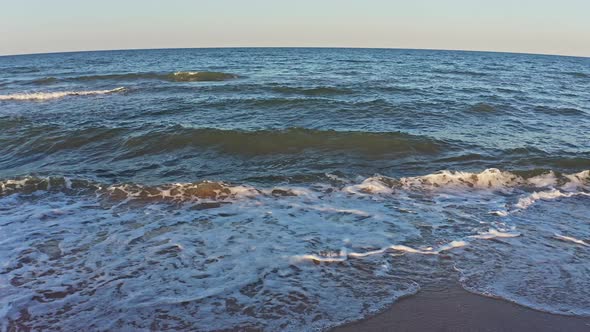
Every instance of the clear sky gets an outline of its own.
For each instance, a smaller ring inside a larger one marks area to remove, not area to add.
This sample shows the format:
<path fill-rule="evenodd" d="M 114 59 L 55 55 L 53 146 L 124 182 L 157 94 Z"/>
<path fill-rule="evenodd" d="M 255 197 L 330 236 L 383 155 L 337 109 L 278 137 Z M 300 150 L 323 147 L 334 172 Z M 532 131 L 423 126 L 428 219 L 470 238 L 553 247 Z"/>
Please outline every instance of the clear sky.
<path fill-rule="evenodd" d="M 451 49 L 523 52 L 590 56 L 590 0 L 306 0 L 52 0 L 0 0 L 0 54 L 9 54 L 102 49 L 200 47 L 277 46 L 365 47 Z"/>

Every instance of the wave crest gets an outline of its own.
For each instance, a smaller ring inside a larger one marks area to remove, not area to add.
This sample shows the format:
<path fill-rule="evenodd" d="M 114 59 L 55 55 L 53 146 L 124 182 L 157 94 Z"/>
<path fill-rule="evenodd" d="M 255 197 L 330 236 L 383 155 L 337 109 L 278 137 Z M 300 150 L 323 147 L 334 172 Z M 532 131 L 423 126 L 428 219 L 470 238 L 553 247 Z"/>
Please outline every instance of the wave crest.
<path fill-rule="evenodd" d="M 237 75 L 219 72 L 176 72 L 166 76 L 169 80 L 179 82 L 207 81 L 222 81 L 239 78 Z"/>
<path fill-rule="evenodd" d="M 149 186 L 138 184 L 126 184 L 106 185 L 90 181 L 65 177 L 27 177 L 23 178 L 0 181 L 0 196 L 8 195 L 16 193 L 25 194 L 30 194 L 41 191 L 86 194 L 95 194 L 101 197 L 121 201 L 127 200 L 150 201 L 180 201 L 203 200 L 223 200 L 254 195 L 260 192 L 253 188 L 244 186 L 231 186 L 222 182 L 205 181 L 192 183 L 184 183 L 166 184 L 159 186 Z"/>
<path fill-rule="evenodd" d="M 580 188 L 587 189 L 590 182 L 590 171 L 588 170 L 573 174 L 561 174 L 550 171 L 539 174 L 535 172 L 521 172 L 522 174 L 491 168 L 478 173 L 445 170 L 436 173 L 414 177 L 405 177 L 397 179 L 381 176 L 376 176 L 365 179 L 362 183 L 344 188 L 350 193 L 366 193 L 377 194 L 390 193 L 397 189 L 413 189 L 426 190 L 449 189 L 474 189 L 505 190 L 518 187 L 530 187 L 534 188 L 553 187 L 560 187 L 567 190 L 576 190 Z"/>
<path fill-rule="evenodd" d="M 284 187 L 258 188 L 247 185 L 231 185 L 223 182 L 205 181 L 186 183 L 175 183 L 152 186 L 132 183 L 108 185 L 81 179 L 72 179 L 65 177 L 27 177 L 0 181 L 0 197 L 16 193 L 29 194 L 39 191 L 75 193 L 93 193 L 99 196 L 120 200 L 161 201 L 185 201 L 206 200 L 219 201 L 260 196 L 284 198 L 300 196 L 311 198 L 332 193 L 367 195 L 376 195 L 393 194 L 397 191 L 450 190 L 460 193 L 470 189 L 478 190 L 506 191 L 518 188 L 548 188 L 550 191 L 534 191 L 529 195 L 521 197 L 514 207 L 521 210 L 527 208 L 539 200 L 549 200 L 561 197 L 570 197 L 579 195 L 590 196 L 590 170 L 572 174 L 558 174 L 552 171 L 527 178 L 511 172 L 494 169 L 488 169 L 478 173 L 446 171 L 415 177 L 405 177 L 397 179 L 380 176 L 370 177 L 358 184 L 345 185 L 346 181 L 340 184 L 328 183 L 316 183 L 308 188 Z M 342 210 L 350 213 L 353 210 Z"/>
<path fill-rule="evenodd" d="M 173 82 L 196 82 L 200 81 L 204 82 L 209 81 L 222 81 L 239 78 L 239 76 L 234 74 L 220 72 L 198 71 L 179 71 L 171 73 L 159 73 L 155 72 L 137 73 L 113 74 L 101 75 L 81 76 L 66 78 L 63 80 L 70 81 L 101 81 L 105 80 L 116 81 L 155 80 L 159 80 Z"/>
<path fill-rule="evenodd" d="M 39 101 L 46 100 L 57 99 L 70 96 L 80 96 L 101 95 L 122 92 L 126 90 L 123 86 L 115 89 L 107 90 L 100 90 L 78 91 L 69 91 L 47 92 L 25 93 L 20 93 L 4 95 L 0 95 L 0 101 Z"/>

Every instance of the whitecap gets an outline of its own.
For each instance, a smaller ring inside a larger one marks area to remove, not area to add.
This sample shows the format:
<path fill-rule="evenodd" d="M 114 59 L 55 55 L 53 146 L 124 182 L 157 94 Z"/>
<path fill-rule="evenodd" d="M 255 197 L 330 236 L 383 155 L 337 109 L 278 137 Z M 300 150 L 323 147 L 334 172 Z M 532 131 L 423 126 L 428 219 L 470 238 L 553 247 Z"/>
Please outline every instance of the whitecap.
<path fill-rule="evenodd" d="M 475 235 L 469 236 L 472 238 L 483 239 L 504 238 L 510 238 L 517 237 L 521 236 L 521 234 L 516 232 L 504 232 L 494 229 L 490 229 L 486 232 L 484 232 L 477 234 L 479 235 Z"/>
<path fill-rule="evenodd" d="M 123 86 L 115 89 L 107 90 L 100 90 L 78 91 L 68 91 L 46 92 L 22 93 L 11 94 L 5 95 L 0 95 L 0 101 L 6 101 L 10 100 L 17 101 L 33 101 L 35 100 L 39 101 L 46 100 L 57 99 L 69 96 L 78 96 L 101 95 L 122 92 L 126 90 Z"/>
<path fill-rule="evenodd" d="M 583 192 L 563 192 L 556 189 L 551 189 L 553 190 L 539 192 L 535 192 L 525 197 L 520 198 L 516 204 L 515 203 L 515 208 L 522 210 L 526 209 L 540 200 L 552 200 L 564 197 L 567 198 L 582 195 L 586 196 L 590 196 L 590 194 Z"/>
<path fill-rule="evenodd" d="M 561 235 L 556 233 L 555 235 L 554 233 L 555 238 L 560 240 L 568 242 L 572 242 L 583 246 L 590 247 L 590 244 L 584 241 L 573 237 Z"/>

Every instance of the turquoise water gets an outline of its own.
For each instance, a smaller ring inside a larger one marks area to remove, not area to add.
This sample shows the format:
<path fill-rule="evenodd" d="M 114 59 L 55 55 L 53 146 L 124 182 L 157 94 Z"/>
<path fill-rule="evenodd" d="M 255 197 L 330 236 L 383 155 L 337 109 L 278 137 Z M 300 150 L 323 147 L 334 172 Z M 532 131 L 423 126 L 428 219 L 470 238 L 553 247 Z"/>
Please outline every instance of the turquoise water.
<path fill-rule="evenodd" d="M 457 279 L 468 291 L 501 298 L 544 311 L 570 315 L 590 316 L 590 171 L 590 58 L 493 53 L 371 49 L 183 49 L 167 50 L 88 52 L 0 57 L 0 296 L 2 328 L 109 330 L 186 329 L 211 330 L 230 329 L 299 330 L 322 329 L 365 317 L 432 282 Z"/>

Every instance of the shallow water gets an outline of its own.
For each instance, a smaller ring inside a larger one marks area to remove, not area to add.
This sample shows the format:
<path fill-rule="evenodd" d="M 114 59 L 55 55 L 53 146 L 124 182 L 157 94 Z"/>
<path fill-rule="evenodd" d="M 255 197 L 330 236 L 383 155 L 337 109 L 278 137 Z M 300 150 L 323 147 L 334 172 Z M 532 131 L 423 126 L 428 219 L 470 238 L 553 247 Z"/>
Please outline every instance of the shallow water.
<path fill-rule="evenodd" d="M 457 278 L 468 291 L 509 300 L 541 311 L 590 317 L 590 58 L 468 52 L 342 49 L 195 49 L 77 53 L 0 57 L 0 288 L 2 328 L 109 330 L 182 329 L 216 330 L 249 328 L 298 330 L 323 329 L 372 314 L 424 285 L 442 278 Z"/>

